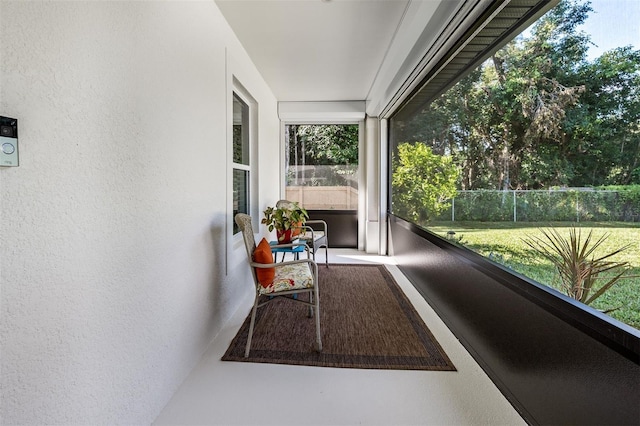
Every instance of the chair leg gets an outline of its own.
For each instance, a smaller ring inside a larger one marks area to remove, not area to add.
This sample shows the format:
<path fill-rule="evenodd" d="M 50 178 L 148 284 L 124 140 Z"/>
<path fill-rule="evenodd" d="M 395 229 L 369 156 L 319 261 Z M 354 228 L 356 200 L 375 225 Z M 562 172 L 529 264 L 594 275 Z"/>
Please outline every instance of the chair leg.
<path fill-rule="evenodd" d="M 317 287 L 316 286 L 315 293 L 315 312 L 316 328 L 317 348 L 318 352 L 322 351 L 321 333 L 320 326 L 320 318 L 319 299 Z"/>
<path fill-rule="evenodd" d="M 250 348 L 255 322 L 257 310 L 258 305 L 259 297 L 257 294 L 256 296 L 252 310 L 252 313 L 250 322 L 250 326 L 248 336 L 247 343 L 244 356 L 246 358 L 249 356 Z"/>

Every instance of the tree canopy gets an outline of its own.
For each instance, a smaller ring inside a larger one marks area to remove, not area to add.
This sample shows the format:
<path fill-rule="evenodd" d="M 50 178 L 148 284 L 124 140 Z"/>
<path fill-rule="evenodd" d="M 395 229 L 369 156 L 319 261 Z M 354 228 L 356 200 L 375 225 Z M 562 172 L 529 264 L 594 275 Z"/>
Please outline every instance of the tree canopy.
<path fill-rule="evenodd" d="M 302 165 L 306 164 L 321 165 L 358 165 L 358 125 L 317 124 L 319 125 L 286 125 L 286 140 L 288 160 L 288 164 Z"/>
<path fill-rule="evenodd" d="M 463 189 L 537 189 L 555 186 L 592 186 L 640 183 L 640 51 L 627 47 L 620 47 L 606 52 L 594 60 L 586 58 L 591 37 L 579 29 L 592 10 L 589 2 L 562 0 L 558 5 L 535 23 L 531 29 L 510 42 L 410 120 L 394 124 L 395 140 L 402 142 L 422 142 L 439 154 L 449 154 L 461 171 L 459 187 Z"/>

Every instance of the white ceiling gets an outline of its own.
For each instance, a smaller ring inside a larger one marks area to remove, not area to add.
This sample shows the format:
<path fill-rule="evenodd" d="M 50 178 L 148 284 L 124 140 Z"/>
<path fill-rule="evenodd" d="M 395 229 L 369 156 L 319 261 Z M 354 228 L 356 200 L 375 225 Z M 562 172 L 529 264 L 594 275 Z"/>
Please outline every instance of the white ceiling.
<path fill-rule="evenodd" d="M 221 11 L 279 101 L 322 101 L 367 100 L 371 89 L 394 37 L 405 16 L 411 0 L 215 0 Z"/>

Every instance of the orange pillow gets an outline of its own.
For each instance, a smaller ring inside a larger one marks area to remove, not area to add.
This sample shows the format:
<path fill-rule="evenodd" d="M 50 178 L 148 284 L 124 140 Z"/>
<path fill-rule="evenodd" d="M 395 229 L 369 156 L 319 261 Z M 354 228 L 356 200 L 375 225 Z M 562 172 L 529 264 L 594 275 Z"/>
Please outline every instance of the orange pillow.
<path fill-rule="evenodd" d="M 265 264 L 274 263 L 273 253 L 272 255 L 271 247 L 266 239 L 262 237 L 262 239 L 256 248 L 253 254 L 253 258 L 254 262 Z M 275 268 L 255 268 L 258 281 L 264 288 L 269 287 L 273 283 L 275 275 Z"/>

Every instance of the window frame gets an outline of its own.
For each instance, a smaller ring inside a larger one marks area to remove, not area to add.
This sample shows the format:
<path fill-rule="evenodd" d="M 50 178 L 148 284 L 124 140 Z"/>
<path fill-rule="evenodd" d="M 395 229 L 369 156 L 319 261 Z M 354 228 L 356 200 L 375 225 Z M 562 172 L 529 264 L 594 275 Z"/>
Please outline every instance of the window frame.
<path fill-rule="evenodd" d="M 514 34 L 518 34 L 557 4 L 558 0 L 549 0 L 546 5 L 527 15 L 526 24 L 516 24 L 505 34 L 497 38 L 495 43 L 483 50 L 483 54 L 468 62 L 466 68 L 446 67 L 451 63 L 456 63 L 455 51 L 451 53 L 432 68 L 412 92 L 381 117 L 388 124 L 385 133 L 387 139 L 386 184 L 386 209 L 388 222 L 401 223 L 404 228 L 456 256 L 465 262 L 469 262 L 478 269 L 498 280 L 503 284 L 605 344 L 630 359 L 636 359 L 640 353 L 640 331 L 599 312 L 590 306 L 581 304 L 551 288 L 540 284 L 466 248 L 457 246 L 431 231 L 397 215 L 392 211 L 392 155 L 396 145 L 392 131 L 394 118 L 400 117 L 425 106 L 454 85 L 481 63 L 493 52 L 508 42 Z M 391 233 L 390 229 L 387 241 L 387 250 L 392 254 Z M 435 85 L 424 93 L 418 93 L 425 85 Z M 441 72 L 453 76 L 449 79 L 443 78 L 437 74 Z M 466 33 L 470 38 L 477 29 L 472 27 Z M 462 50 L 464 43 L 458 42 L 458 52 Z M 480 20 L 490 19 L 484 14 Z M 409 105 L 407 111 L 400 110 Z"/>
<path fill-rule="evenodd" d="M 258 229 L 258 196 L 259 192 L 258 183 L 258 109 L 259 105 L 257 101 L 235 75 L 231 74 L 228 81 L 227 110 L 227 128 L 226 155 L 227 159 L 226 212 L 226 274 L 246 260 L 246 256 L 243 237 L 241 232 L 234 232 L 235 221 L 233 204 L 234 173 L 237 169 L 248 173 L 247 184 L 247 206 L 248 214 L 252 217 L 254 229 Z M 235 163 L 233 156 L 233 120 L 233 103 L 236 96 L 248 106 L 248 116 L 246 120 L 248 127 L 248 165 Z"/>
<path fill-rule="evenodd" d="M 322 112 L 317 114 L 309 113 L 303 113 L 299 116 L 289 117 L 289 115 L 295 115 L 288 111 L 281 113 L 280 128 L 280 186 L 281 198 L 285 197 L 287 185 L 286 176 L 288 165 L 286 161 L 286 148 L 285 137 L 286 127 L 290 125 L 358 125 L 358 170 L 357 174 L 358 184 L 358 197 L 357 220 L 358 224 L 357 235 L 357 250 L 365 250 L 367 213 L 367 193 L 368 189 L 365 174 L 369 165 L 366 161 L 370 161 L 365 150 L 365 117 L 364 110 L 355 112 Z M 342 102 L 336 102 L 336 111 L 340 110 L 340 104 L 346 104 Z"/>
<path fill-rule="evenodd" d="M 252 164 L 254 160 L 252 154 L 252 140 L 251 107 L 235 87 L 232 92 L 232 116 L 231 123 L 232 127 L 231 146 L 231 187 L 232 217 L 234 214 L 235 210 L 233 205 L 235 201 L 235 171 L 242 171 L 246 173 L 244 193 L 248 210 L 244 213 L 250 214 L 252 203 L 251 197 L 253 193 L 251 182 L 253 173 L 252 168 Z M 241 118 L 243 129 L 243 139 L 246 133 L 246 147 L 243 140 L 243 160 L 246 155 L 247 158 L 247 164 L 236 162 L 234 157 L 235 139 L 235 131 L 234 131 L 236 116 L 234 107 L 236 99 L 242 103 L 243 107 Z M 232 221 L 232 233 L 234 237 L 241 232 L 236 229 L 235 221 Z M 244 152 L 245 148 L 248 152 Z"/>
<path fill-rule="evenodd" d="M 310 122 L 301 120 L 303 121 L 282 121 L 282 153 L 283 151 L 282 167 L 284 179 L 282 181 L 283 194 L 285 194 L 288 186 L 286 176 L 290 165 L 287 164 L 286 141 L 286 135 L 288 126 L 323 126 L 327 125 L 346 126 L 357 126 L 358 130 L 358 166 L 356 174 L 358 187 L 358 204 L 356 208 L 346 209 L 343 211 L 358 211 L 362 207 L 360 204 L 360 195 L 364 177 L 362 169 L 363 169 L 362 159 L 363 133 L 364 122 L 362 120 L 358 121 L 339 121 L 331 120 Z M 333 207 L 324 207 L 313 210 L 333 210 Z"/>

